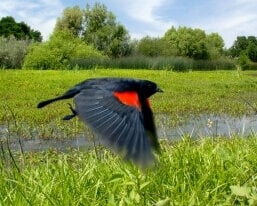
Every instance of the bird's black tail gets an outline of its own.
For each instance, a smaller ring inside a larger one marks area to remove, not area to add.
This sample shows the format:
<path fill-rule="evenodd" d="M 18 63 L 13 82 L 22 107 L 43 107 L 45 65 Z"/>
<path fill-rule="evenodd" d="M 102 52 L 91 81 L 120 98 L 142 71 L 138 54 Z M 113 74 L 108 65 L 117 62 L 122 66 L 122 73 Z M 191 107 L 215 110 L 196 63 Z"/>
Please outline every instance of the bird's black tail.
<path fill-rule="evenodd" d="M 77 87 L 75 87 L 69 90 L 61 96 L 55 98 L 40 102 L 37 106 L 37 108 L 41 108 L 51 103 L 59 100 L 68 99 L 73 97 L 80 92 L 80 89 Z"/>
<path fill-rule="evenodd" d="M 37 106 L 37 108 L 41 108 L 55 101 L 57 101 L 62 99 L 64 98 L 58 97 L 57 98 L 51 99 L 44 101 L 40 102 Z"/>

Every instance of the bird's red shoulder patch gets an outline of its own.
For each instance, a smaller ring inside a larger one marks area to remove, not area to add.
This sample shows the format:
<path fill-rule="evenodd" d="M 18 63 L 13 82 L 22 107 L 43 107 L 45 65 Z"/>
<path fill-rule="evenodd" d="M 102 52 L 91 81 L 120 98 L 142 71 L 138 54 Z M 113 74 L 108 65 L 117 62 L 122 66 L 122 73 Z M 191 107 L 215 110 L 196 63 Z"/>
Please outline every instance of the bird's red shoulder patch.
<path fill-rule="evenodd" d="M 114 96 L 122 103 L 126 105 L 135 107 L 140 110 L 141 110 L 141 106 L 139 98 L 137 92 L 133 91 L 119 92 L 115 91 L 117 92 L 114 92 Z"/>

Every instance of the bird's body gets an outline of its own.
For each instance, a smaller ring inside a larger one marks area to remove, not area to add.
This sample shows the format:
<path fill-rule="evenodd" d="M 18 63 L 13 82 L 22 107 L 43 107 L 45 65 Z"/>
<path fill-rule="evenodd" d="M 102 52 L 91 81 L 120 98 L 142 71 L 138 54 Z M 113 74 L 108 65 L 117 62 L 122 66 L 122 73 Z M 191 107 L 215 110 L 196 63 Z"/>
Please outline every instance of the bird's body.
<path fill-rule="evenodd" d="M 43 107 L 55 101 L 74 97 L 75 109 L 71 108 L 72 114 L 64 117 L 65 121 L 77 116 L 91 127 L 102 139 L 105 144 L 116 151 L 121 152 L 127 159 L 131 159 L 136 163 L 143 166 L 148 166 L 154 158 L 152 150 L 159 151 L 160 147 L 158 141 L 152 112 L 148 98 L 155 93 L 161 91 L 154 82 L 146 80 L 140 80 L 125 78 L 98 78 L 94 79 L 88 79 L 76 85 L 61 96 L 56 98 L 44 101 L 38 104 L 38 108 Z"/>

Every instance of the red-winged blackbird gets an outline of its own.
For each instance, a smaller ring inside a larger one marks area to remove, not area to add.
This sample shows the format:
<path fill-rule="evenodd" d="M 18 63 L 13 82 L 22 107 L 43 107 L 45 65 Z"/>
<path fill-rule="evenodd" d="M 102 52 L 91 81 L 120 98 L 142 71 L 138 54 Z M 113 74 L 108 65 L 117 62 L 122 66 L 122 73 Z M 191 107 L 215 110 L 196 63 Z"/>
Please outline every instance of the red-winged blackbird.
<path fill-rule="evenodd" d="M 55 101 L 74 97 L 75 109 L 70 106 L 72 114 L 64 117 L 63 120 L 69 120 L 77 115 L 93 129 L 102 139 L 105 144 L 116 151 L 120 152 L 124 155 L 125 159 L 131 159 L 137 164 L 144 166 L 150 165 L 154 159 L 152 149 L 159 152 L 160 146 L 157 137 L 156 130 L 153 118 L 153 114 L 150 106 L 148 98 L 157 92 L 162 92 L 155 83 L 147 80 L 140 80 L 125 78 L 98 78 L 94 79 L 88 79 L 76 85 L 61 96 L 48 100 L 39 103 L 37 107 L 41 108 Z"/>

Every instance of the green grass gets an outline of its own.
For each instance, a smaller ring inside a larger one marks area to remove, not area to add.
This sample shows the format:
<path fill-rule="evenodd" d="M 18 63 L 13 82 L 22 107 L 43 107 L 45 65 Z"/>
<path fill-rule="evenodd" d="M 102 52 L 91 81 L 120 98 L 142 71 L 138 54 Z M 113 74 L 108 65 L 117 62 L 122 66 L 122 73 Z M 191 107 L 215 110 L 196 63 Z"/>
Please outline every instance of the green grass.
<path fill-rule="evenodd" d="M 226 139 L 215 139 L 207 138 L 193 142 L 190 138 L 186 137 L 176 143 L 170 144 L 162 141 L 162 153 L 159 157 L 159 162 L 157 166 L 144 172 L 139 170 L 129 163 L 125 163 L 117 156 L 101 148 L 98 148 L 98 158 L 93 150 L 87 152 L 71 151 L 67 153 L 52 151 L 37 153 L 27 153 L 23 156 L 17 155 L 19 171 L 13 166 L 11 161 L 6 158 L 0 165 L 1 170 L 0 181 L 0 204 L 5 205 L 152 205 L 163 200 L 169 202 L 165 205 L 247 205 L 252 202 L 257 203 L 256 185 L 257 171 L 257 160 L 256 156 L 257 146 L 257 137 Z"/>
<path fill-rule="evenodd" d="M 118 77 L 128 77 L 148 79 L 157 82 L 164 91 L 164 93 L 158 93 L 151 98 L 152 107 L 155 114 L 168 114 L 171 124 L 175 124 L 185 117 L 192 115 L 198 115 L 203 113 L 224 114 L 235 116 L 252 113 L 253 109 L 246 104 L 241 98 L 247 99 L 252 105 L 256 107 L 257 97 L 257 85 L 256 72 L 223 71 L 201 72 L 178 73 L 167 71 L 131 70 L 98 70 L 76 71 L 41 71 L 7 70 L 0 70 L 0 78 L 1 82 L 0 87 L 0 124 L 7 124 L 16 121 L 16 130 L 22 131 L 23 136 L 32 137 L 31 131 L 34 130 L 38 132 L 40 137 L 55 136 L 71 136 L 76 132 L 78 127 L 83 128 L 80 122 L 73 120 L 65 123 L 61 119 L 70 112 L 66 103 L 73 100 L 57 102 L 43 109 L 37 109 L 36 106 L 40 101 L 60 95 L 77 83 L 85 79 L 95 77 L 113 76 Z M 158 117 L 157 118 L 157 124 L 160 124 Z"/>
<path fill-rule="evenodd" d="M 83 124 L 76 119 L 65 123 L 60 119 L 70 112 L 66 103 L 71 101 L 55 103 L 41 110 L 36 109 L 37 102 L 61 94 L 75 84 L 87 78 L 108 76 L 131 77 L 149 79 L 157 82 L 165 92 L 153 96 L 151 103 L 159 125 L 158 116 L 164 114 L 170 116 L 174 119 L 190 115 L 198 115 L 202 113 L 228 114 L 234 116 L 253 113 L 253 111 L 241 98 L 245 98 L 256 107 L 257 97 L 257 72 L 224 71 L 177 73 L 166 71 L 122 70 L 115 70 L 61 71 L 42 71 L 0 70 L 0 110 L 0 125 L 7 125 L 9 133 L 0 139 L 0 205 L 136 205 L 250 205 L 257 205 L 257 160 L 256 156 L 257 146 L 256 134 L 246 138 L 237 137 L 229 138 L 217 138 L 203 137 L 197 140 L 193 140 L 185 136 L 179 141 L 170 143 L 165 141 L 161 142 L 162 153 L 158 156 L 158 165 L 148 170 L 142 171 L 130 163 L 124 162 L 120 157 L 101 147 L 86 151 L 72 150 L 66 153 L 54 150 L 39 152 L 10 152 L 3 147 L 8 139 L 17 134 L 25 137 L 60 138 L 76 136 L 83 128 Z"/>

